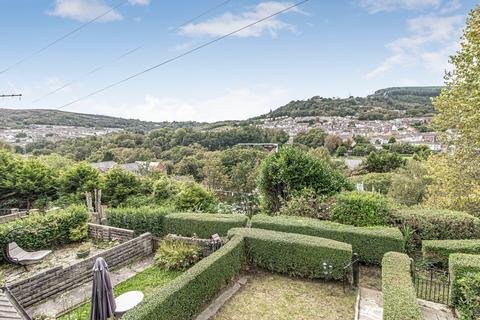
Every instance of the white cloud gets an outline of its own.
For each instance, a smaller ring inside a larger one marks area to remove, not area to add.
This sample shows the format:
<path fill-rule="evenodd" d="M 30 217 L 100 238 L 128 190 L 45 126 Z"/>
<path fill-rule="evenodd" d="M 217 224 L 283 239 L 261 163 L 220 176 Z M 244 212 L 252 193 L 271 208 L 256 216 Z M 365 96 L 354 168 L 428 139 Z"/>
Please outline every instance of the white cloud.
<path fill-rule="evenodd" d="M 404 9 L 412 10 L 423 9 L 430 7 L 440 7 L 442 0 L 360 0 L 360 5 L 368 11 L 369 13 L 373 14 L 381 12 L 390 12 L 395 10 Z"/>
<path fill-rule="evenodd" d="M 54 9 L 48 12 L 49 15 L 72 19 L 83 22 L 89 21 L 106 12 L 112 8 L 102 0 L 56 0 Z M 98 21 L 105 22 L 120 20 L 124 17 L 116 10 L 112 10 L 101 18 Z M 139 2 L 143 0 L 135 0 Z"/>
<path fill-rule="evenodd" d="M 104 114 L 127 118 L 134 118 L 149 121 L 185 121 L 190 120 L 211 122 L 229 119 L 244 119 L 266 113 L 271 109 L 273 109 L 288 102 L 287 92 L 280 88 L 268 86 L 260 86 L 253 88 L 245 88 L 229 89 L 217 97 L 213 97 L 202 100 L 185 100 L 181 98 L 168 96 L 159 96 L 150 94 L 146 95 L 143 102 L 136 104 L 109 104 L 99 103 L 92 100 L 70 106 L 67 110 L 69 111 Z"/>
<path fill-rule="evenodd" d="M 259 20 L 286 8 L 290 7 L 293 3 L 279 2 L 272 1 L 270 2 L 264 2 L 260 3 L 251 10 L 238 14 L 234 14 L 229 12 L 200 23 L 190 23 L 180 29 L 180 34 L 192 36 L 221 36 Z M 293 25 L 284 22 L 277 16 L 271 18 L 256 25 L 248 28 L 236 34 L 237 37 L 259 37 L 268 32 L 273 38 L 277 35 L 279 31 L 287 30 L 294 31 L 295 29 Z M 296 8 L 292 8 L 291 12 L 304 13 Z"/>
<path fill-rule="evenodd" d="M 145 6 L 150 4 L 150 0 L 129 0 L 129 3 L 132 5 L 136 5 Z"/>
<path fill-rule="evenodd" d="M 449 16 L 428 15 L 418 17 L 408 20 L 408 25 L 407 29 L 410 35 L 390 42 L 386 46 L 391 52 L 390 56 L 384 60 L 385 61 L 366 75 L 367 79 L 373 78 L 382 74 L 396 67 L 423 66 L 430 71 L 441 73 L 447 68 L 449 55 L 453 54 L 458 47 L 462 27 L 464 23 L 464 17 L 459 15 Z"/>

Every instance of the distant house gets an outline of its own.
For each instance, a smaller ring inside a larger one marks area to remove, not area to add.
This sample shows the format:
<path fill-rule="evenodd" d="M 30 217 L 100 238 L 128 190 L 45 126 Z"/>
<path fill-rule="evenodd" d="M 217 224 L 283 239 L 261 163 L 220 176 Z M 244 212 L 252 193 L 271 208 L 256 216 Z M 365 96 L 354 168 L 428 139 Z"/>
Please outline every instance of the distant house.
<path fill-rule="evenodd" d="M 91 166 L 97 169 L 103 173 L 107 172 L 109 170 L 116 165 L 116 162 L 112 161 L 103 161 L 105 162 L 100 162 L 90 163 Z"/>

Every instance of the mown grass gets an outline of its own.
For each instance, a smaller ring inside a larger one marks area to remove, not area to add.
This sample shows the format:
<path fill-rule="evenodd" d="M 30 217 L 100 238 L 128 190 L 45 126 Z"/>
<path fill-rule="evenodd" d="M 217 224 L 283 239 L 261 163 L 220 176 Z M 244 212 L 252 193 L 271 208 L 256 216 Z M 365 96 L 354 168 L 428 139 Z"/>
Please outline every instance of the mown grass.
<path fill-rule="evenodd" d="M 151 267 L 141 272 L 129 279 L 115 286 L 114 291 L 115 296 L 118 296 L 126 292 L 135 290 L 143 292 L 146 297 L 152 294 L 155 290 L 171 281 L 183 272 L 176 271 L 170 271 L 158 268 L 159 267 Z M 89 302 L 82 305 L 59 318 L 61 320 L 80 320 L 89 319 L 91 304 Z"/>
<path fill-rule="evenodd" d="M 269 319 L 282 320 L 301 319 L 305 320 L 314 319 L 333 320 L 354 318 L 354 307 L 356 296 L 356 292 L 348 290 L 344 293 L 341 282 L 313 281 L 301 279 L 297 279 L 270 273 L 258 273 L 250 278 L 245 287 L 223 306 L 213 320 L 232 320 Z"/>

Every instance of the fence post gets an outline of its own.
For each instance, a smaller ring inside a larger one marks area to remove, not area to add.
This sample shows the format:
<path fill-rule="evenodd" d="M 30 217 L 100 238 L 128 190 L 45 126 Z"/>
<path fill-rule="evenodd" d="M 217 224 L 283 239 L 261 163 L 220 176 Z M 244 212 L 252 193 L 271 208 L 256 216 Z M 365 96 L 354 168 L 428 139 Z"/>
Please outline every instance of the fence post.
<path fill-rule="evenodd" d="M 359 286 L 359 282 L 360 266 L 358 255 L 357 253 L 353 253 L 353 258 L 352 256 L 353 261 L 352 262 L 353 280 L 353 287 L 356 288 Z"/>

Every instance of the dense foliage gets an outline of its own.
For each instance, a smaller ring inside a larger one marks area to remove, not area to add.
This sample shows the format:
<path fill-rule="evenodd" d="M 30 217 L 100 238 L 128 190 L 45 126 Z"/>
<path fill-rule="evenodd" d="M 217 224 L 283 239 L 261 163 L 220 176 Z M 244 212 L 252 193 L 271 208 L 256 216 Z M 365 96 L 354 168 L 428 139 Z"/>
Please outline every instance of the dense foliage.
<path fill-rule="evenodd" d="M 352 261 L 352 249 L 351 245 L 338 241 L 305 235 L 252 228 L 234 228 L 229 231 L 229 237 L 236 236 L 243 236 L 245 240 L 246 252 L 248 260 L 251 264 L 273 272 L 287 274 L 291 276 L 309 278 L 321 278 L 341 280 L 350 269 L 344 269 Z"/>
<path fill-rule="evenodd" d="M 450 304 L 456 308 L 460 313 L 462 320 L 474 320 L 478 319 L 480 308 L 478 301 L 480 283 L 479 282 L 478 275 L 480 275 L 480 255 L 476 255 L 459 253 L 450 254 L 449 261 L 449 270 L 451 282 L 450 291 L 451 300 Z"/>
<path fill-rule="evenodd" d="M 383 319 L 388 320 L 422 320 L 422 315 L 417 301 L 416 292 L 411 277 L 411 261 L 408 255 L 396 252 L 390 252 L 384 255 L 382 262 L 382 283 L 383 305 Z"/>
<path fill-rule="evenodd" d="M 392 173 L 378 173 L 374 172 L 363 175 L 360 175 L 351 177 L 352 182 L 357 183 L 363 183 L 364 189 L 366 191 L 377 192 L 385 195 L 389 192 L 392 181 Z"/>
<path fill-rule="evenodd" d="M 27 250 L 50 249 L 57 246 L 69 243 L 83 240 L 87 235 L 87 222 L 90 216 L 84 207 L 75 206 L 59 211 L 53 211 L 45 214 L 39 213 L 32 214 L 22 219 L 18 219 L 11 222 L 0 224 L 0 246 L 4 246 L 7 243 L 14 241 L 21 247 Z"/>
<path fill-rule="evenodd" d="M 362 120 L 385 120 L 404 117 L 429 116 L 435 113 L 431 103 L 430 98 L 439 95 L 441 87 L 400 87 L 398 88 L 388 88 L 376 91 L 373 95 L 365 97 L 333 98 L 325 98 L 317 96 L 307 100 L 301 100 L 293 101 L 265 115 L 265 117 L 276 117 L 287 116 L 294 117 L 317 116 L 338 116 L 342 117 L 349 116 L 356 117 Z"/>
<path fill-rule="evenodd" d="M 155 261 L 155 265 L 161 268 L 169 270 L 180 270 L 184 271 L 193 265 L 201 259 L 202 249 L 198 246 L 192 244 L 188 244 L 182 241 L 172 241 L 166 240 L 162 241 L 158 248 L 154 259 Z"/>
<path fill-rule="evenodd" d="M 387 227 L 355 227 L 348 225 L 344 225 L 328 221 L 321 221 L 317 219 L 281 216 L 273 217 L 265 215 L 256 215 L 251 219 L 252 227 L 256 228 L 309 235 L 314 236 L 331 239 L 351 244 L 354 252 L 358 254 L 361 261 L 367 263 L 380 264 L 382 258 L 385 253 L 391 251 L 404 252 L 404 240 L 402 234 L 399 229 Z"/>
<path fill-rule="evenodd" d="M 272 154 L 264 160 L 259 171 L 258 184 L 258 188 L 261 195 L 264 208 L 271 213 L 276 213 L 286 201 L 288 201 L 295 195 L 307 189 L 311 189 L 318 195 L 330 196 L 345 189 L 350 189 L 352 186 L 346 178 L 327 164 L 317 159 L 298 149 L 291 147 L 283 147 L 276 153 Z"/>
<path fill-rule="evenodd" d="M 408 226 L 413 232 L 414 237 L 418 244 L 422 240 L 435 240 L 458 239 L 480 239 L 480 219 L 463 212 L 445 210 L 429 209 L 406 209 L 393 212 L 393 224 L 400 226 Z"/>
<path fill-rule="evenodd" d="M 450 60 L 454 68 L 453 71 L 447 72 L 445 78 L 446 87 L 433 103 L 439 115 L 433 120 L 436 127 L 443 132 L 442 142 L 448 148 L 448 152 L 431 157 L 429 163 L 429 173 L 433 179 L 433 183 L 429 189 L 428 204 L 448 209 L 467 211 L 480 217 L 480 158 L 479 154 L 480 146 L 480 113 L 478 109 L 480 102 L 480 84 L 478 80 L 480 76 L 480 6 L 477 6 L 470 14 L 465 27 L 460 49 Z"/>
<path fill-rule="evenodd" d="M 331 216 L 333 220 L 341 223 L 359 226 L 367 226 L 386 225 L 390 218 L 390 212 L 388 203 L 384 196 L 378 193 L 370 192 L 364 192 L 352 191 L 340 193 L 336 197 L 336 202 L 331 212 Z"/>
<path fill-rule="evenodd" d="M 165 234 L 175 234 L 185 236 L 195 236 L 206 239 L 210 239 L 212 235 L 217 234 L 221 236 L 225 236 L 229 229 L 237 227 L 245 227 L 247 223 L 248 219 L 246 216 L 237 214 L 213 214 L 201 213 L 203 214 L 195 213 L 174 213 L 167 215 L 164 219 L 164 230 Z"/>
<path fill-rule="evenodd" d="M 379 152 L 371 152 L 368 156 L 363 163 L 363 167 L 369 172 L 389 172 L 398 168 L 399 168 L 405 164 L 405 159 L 398 154 L 390 152 L 383 150 Z"/>
<path fill-rule="evenodd" d="M 165 235 L 164 226 L 164 217 L 173 211 L 173 209 L 165 207 L 127 207 L 125 208 L 108 208 L 106 212 L 107 222 L 108 225 L 120 228 L 134 230 L 137 235 L 149 232 L 156 236 L 161 236 Z"/>
<path fill-rule="evenodd" d="M 441 264 L 445 266 L 448 264 L 449 255 L 453 253 L 461 253 L 476 254 L 480 254 L 480 238 L 475 240 L 426 240 L 422 241 L 422 252 L 424 261 L 428 263 L 435 264 Z"/>

